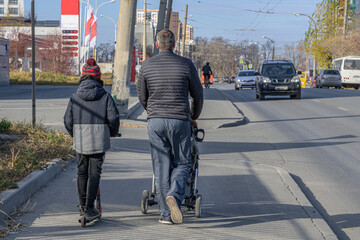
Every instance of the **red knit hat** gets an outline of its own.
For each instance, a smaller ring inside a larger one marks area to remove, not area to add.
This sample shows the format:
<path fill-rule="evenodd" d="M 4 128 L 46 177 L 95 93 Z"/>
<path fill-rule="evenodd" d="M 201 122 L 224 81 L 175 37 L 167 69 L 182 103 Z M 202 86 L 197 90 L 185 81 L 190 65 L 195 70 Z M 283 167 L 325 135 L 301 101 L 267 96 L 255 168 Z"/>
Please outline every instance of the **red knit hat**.
<path fill-rule="evenodd" d="M 87 62 L 82 68 L 82 76 L 87 75 L 92 75 L 98 77 L 100 80 L 101 78 L 101 72 L 100 68 L 96 63 L 95 59 L 91 58 L 90 57 L 87 61 Z"/>

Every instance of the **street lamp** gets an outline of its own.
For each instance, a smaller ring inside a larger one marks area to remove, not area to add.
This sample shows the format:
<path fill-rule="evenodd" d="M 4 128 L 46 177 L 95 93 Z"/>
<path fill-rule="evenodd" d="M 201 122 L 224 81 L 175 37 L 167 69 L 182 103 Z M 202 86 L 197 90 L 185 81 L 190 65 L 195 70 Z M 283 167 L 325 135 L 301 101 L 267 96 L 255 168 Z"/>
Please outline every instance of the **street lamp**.
<path fill-rule="evenodd" d="M 112 21 L 114 25 L 115 33 L 115 38 L 114 42 L 116 45 L 116 39 L 117 35 L 116 37 L 117 33 L 117 23 L 110 17 L 106 16 L 102 14 L 100 16 L 108 19 Z"/>
<path fill-rule="evenodd" d="M 312 17 L 306 14 L 300 13 L 294 13 L 295 16 L 303 16 L 307 17 L 313 22 L 314 26 L 314 30 L 315 40 L 313 41 L 317 41 L 317 32 L 318 32 L 316 23 Z M 313 76 L 315 76 L 316 72 L 316 64 L 315 53 L 313 56 Z"/>
<path fill-rule="evenodd" d="M 274 60 L 275 52 L 275 41 L 274 40 L 269 38 L 265 36 L 261 36 L 265 39 L 266 39 L 270 40 L 273 46 L 272 53 L 272 60 Z"/>
<path fill-rule="evenodd" d="M 95 11 L 95 17 L 97 16 L 97 12 L 99 9 L 101 7 L 106 4 L 111 3 L 115 3 L 115 0 L 111 0 L 107 2 L 105 2 L 103 3 L 98 6 Z M 96 59 L 96 40 L 95 38 L 95 43 L 93 51 L 94 59 Z M 97 1 L 96 2 L 97 4 Z"/>

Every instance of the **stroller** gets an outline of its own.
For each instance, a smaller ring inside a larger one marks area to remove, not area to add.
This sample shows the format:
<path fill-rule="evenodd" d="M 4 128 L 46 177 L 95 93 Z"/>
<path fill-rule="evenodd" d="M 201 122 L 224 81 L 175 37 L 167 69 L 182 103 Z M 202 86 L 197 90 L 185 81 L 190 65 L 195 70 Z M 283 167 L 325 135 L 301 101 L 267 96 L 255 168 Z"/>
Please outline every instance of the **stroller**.
<path fill-rule="evenodd" d="M 199 167 L 198 161 L 199 159 L 199 150 L 196 142 L 202 142 L 204 138 L 205 134 L 204 130 L 193 127 L 192 126 L 191 145 L 191 159 L 192 161 L 191 166 L 191 170 L 186 184 L 185 191 L 185 196 L 183 202 L 182 200 L 181 206 L 185 206 L 187 211 L 194 210 L 196 219 L 201 217 L 202 196 L 199 193 L 198 195 L 197 182 Z M 156 193 L 155 180 L 153 175 L 152 184 L 152 190 L 150 195 L 148 190 L 144 190 L 142 194 L 141 205 L 141 212 L 146 215 L 149 206 L 156 205 L 157 203 L 155 199 Z"/>

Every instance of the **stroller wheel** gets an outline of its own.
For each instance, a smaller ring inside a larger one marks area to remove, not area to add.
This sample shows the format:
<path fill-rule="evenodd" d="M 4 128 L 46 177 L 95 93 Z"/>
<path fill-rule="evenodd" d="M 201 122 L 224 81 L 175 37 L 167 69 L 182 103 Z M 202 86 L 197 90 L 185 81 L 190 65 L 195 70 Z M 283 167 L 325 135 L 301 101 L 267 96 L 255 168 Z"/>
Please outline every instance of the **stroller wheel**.
<path fill-rule="evenodd" d="M 202 195 L 200 194 L 198 194 L 196 198 L 195 207 L 195 216 L 196 218 L 200 218 L 201 216 L 202 200 Z"/>
<path fill-rule="evenodd" d="M 148 209 L 149 193 L 149 191 L 148 190 L 144 190 L 142 194 L 141 205 L 141 212 L 144 214 L 146 214 Z"/>

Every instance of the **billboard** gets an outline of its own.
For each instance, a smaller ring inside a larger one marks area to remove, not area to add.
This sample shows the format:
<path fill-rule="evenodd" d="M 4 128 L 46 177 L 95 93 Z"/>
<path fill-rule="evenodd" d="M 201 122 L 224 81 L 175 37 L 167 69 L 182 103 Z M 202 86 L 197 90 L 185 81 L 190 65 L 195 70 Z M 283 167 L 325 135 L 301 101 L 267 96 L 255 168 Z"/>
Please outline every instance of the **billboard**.
<path fill-rule="evenodd" d="M 62 47 L 64 51 L 68 51 L 74 56 L 76 64 L 75 69 L 79 69 L 79 56 L 80 40 L 79 25 L 80 27 L 79 20 L 79 0 L 61 0 L 61 29 Z"/>

